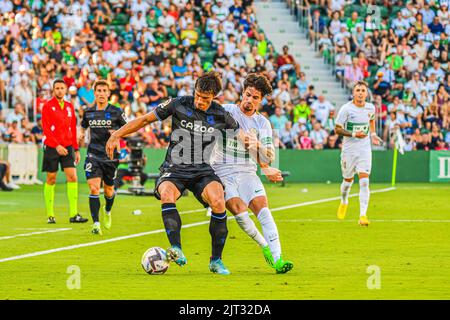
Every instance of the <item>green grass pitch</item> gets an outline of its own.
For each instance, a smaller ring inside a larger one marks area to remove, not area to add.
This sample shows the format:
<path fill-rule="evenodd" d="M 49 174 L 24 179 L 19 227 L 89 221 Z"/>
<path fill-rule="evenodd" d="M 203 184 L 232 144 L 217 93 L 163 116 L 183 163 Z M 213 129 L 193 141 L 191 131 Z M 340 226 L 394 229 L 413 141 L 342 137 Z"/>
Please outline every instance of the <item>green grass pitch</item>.
<path fill-rule="evenodd" d="M 234 220 L 228 220 L 229 235 L 224 252 L 224 261 L 233 275 L 220 276 L 209 273 L 210 238 L 205 211 L 183 214 L 182 243 L 189 263 L 182 268 L 172 264 L 166 274 L 158 276 L 147 275 L 141 268 L 140 259 L 145 250 L 152 246 L 168 247 L 165 233 L 159 231 L 125 239 L 115 238 L 163 229 L 159 202 L 153 197 L 117 196 L 113 211 L 113 227 L 101 237 L 90 235 L 90 223 L 82 225 L 68 223 L 65 185 L 58 185 L 56 191 L 56 225 L 47 225 L 43 199 L 42 186 L 28 186 L 11 193 L 0 193 L 0 299 L 450 299 L 450 186 L 446 184 L 399 184 L 395 190 L 371 194 L 368 216 L 373 221 L 368 228 L 358 227 L 357 220 L 359 209 L 358 197 L 351 197 L 348 215 L 345 221 L 337 221 L 335 214 L 339 200 L 315 201 L 339 196 L 339 184 L 288 184 L 284 188 L 277 185 L 266 185 L 271 209 L 301 203 L 305 204 L 294 208 L 275 210 L 274 215 L 280 234 L 284 256 L 294 262 L 294 269 L 288 274 L 278 275 L 266 265 L 259 248 L 239 228 Z M 202 208 L 191 194 L 177 202 L 180 212 Z M 86 184 L 80 184 L 79 200 L 80 212 L 88 216 L 88 190 Z M 70 265 L 80 269 L 80 289 L 69 289 L 67 285 L 72 275 Z M 379 289 L 369 289 L 367 284 L 373 280 L 370 265 L 379 268 Z M 108 239 L 117 240 L 83 247 L 68 247 Z M 371 191 L 390 187 L 382 184 L 372 184 Z M 41 255 L 34 253 L 59 248 L 67 248 Z M 142 209 L 143 215 L 132 215 L 133 209 Z M 359 188 L 355 183 L 351 194 L 358 194 Z M 189 226 L 199 222 L 206 223 Z"/>

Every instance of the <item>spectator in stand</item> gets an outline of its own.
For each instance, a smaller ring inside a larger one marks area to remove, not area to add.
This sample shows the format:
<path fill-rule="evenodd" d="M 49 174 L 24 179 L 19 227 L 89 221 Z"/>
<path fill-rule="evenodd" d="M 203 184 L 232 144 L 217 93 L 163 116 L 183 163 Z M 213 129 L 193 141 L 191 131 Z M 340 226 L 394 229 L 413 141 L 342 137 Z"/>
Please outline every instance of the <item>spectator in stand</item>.
<path fill-rule="evenodd" d="M 299 77 L 300 75 L 300 64 L 297 63 L 294 58 L 290 53 L 289 55 L 289 47 L 286 45 L 282 47 L 283 53 L 278 56 L 277 63 L 279 69 L 278 70 L 278 77 L 281 78 L 281 72 L 285 70 L 292 74 L 292 72 Z"/>
<path fill-rule="evenodd" d="M 359 65 L 359 61 L 358 58 L 353 58 L 352 61 L 352 65 L 348 66 L 345 67 L 344 72 L 344 79 L 346 80 L 346 84 L 348 88 L 352 88 L 357 81 L 363 80 L 364 76 L 362 70 Z"/>
<path fill-rule="evenodd" d="M 304 97 L 308 105 L 311 106 L 312 103 L 318 99 L 319 98 L 315 95 L 314 90 L 315 89 L 313 85 L 309 85 L 311 86 L 308 86 L 308 90 Z"/>
<path fill-rule="evenodd" d="M 285 127 L 287 121 L 288 122 L 289 121 L 287 117 L 283 114 L 282 113 L 282 109 L 279 107 L 275 107 L 275 111 L 273 115 L 269 117 L 269 119 L 271 123 L 274 130 L 278 130 L 279 131 Z"/>
<path fill-rule="evenodd" d="M 347 53 L 347 49 L 345 47 L 341 47 L 341 48 L 337 50 L 338 53 L 335 58 L 335 71 L 336 75 L 340 80 L 344 75 L 346 67 L 351 65 L 352 61 L 351 56 Z"/>
<path fill-rule="evenodd" d="M 335 108 L 329 101 L 325 99 L 325 96 L 321 95 L 320 95 L 317 100 L 312 103 L 311 106 L 312 113 L 321 124 L 325 124 L 325 123 L 329 117 L 330 112 L 335 110 Z"/>
<path fill-rule="evenodd" d="M 327 142 L 328 135 L 329 135 L 322 127 L 320 123 L 321 122 L 316 122 L 313 127 L 313 129 L 310 134 L 314 149 L 317 150 L 323 149 Z"/>
<path fill-rule="evenodd" d="M 310 21 L 309 22 L 309 34 L 310 44 L 313 44 L 315 38 L 319 38 L 324 33 L 326 25 L 324 19 L 321 15 L 320 10 L 316 9 L 315 9 L 312 16 Z"/>
<path fill-rule="evenodd" d="M 298 137 L 292 128 L 292 123 L 291 121 L 287 121 L 284 128 L 281 128 L 283 129 L 279 131 L 280 144 L 283 149 L 296 149 L 298 144 Z"/>
<path fill-rule="evenodd" d="M 338 135 L 334 134 L 335 135 L 330 135 L 327 140 L 327 143 L 325 144 L 324 149 L 338 149 L 340 148 L 339 139 Z"/>
<path fill-rule="evenodd" d="M 78 91 L 78 96 L 80 100 L 80 105 L 83 107 L 92 107 L 94 104 L 95 100 L 94 91 L 92 88 L 92 82 L 89 78 L 85 83 Z"/>
<path fill-rule="evenodd" d="M 291 102 L 291 98 L 289 92 L 289 84 L 287 81 L 284 81 L 280 82 L 279 87 L 274 90 L 272 96 L 274 100 L 276 106 L 284 110 L 285 109 L 287 104 Z"/>
<path fill-rule="evenodd" d="M 312 140 L 309 136 L 309 131 L 307 130 L 305 130 L 301 132 L 301 135 L 299 139 L 299 144 L 298 148 L 304 150 L 311 150 L 313 149 L 312 144 L 313 146 L 313 142 Z"/>

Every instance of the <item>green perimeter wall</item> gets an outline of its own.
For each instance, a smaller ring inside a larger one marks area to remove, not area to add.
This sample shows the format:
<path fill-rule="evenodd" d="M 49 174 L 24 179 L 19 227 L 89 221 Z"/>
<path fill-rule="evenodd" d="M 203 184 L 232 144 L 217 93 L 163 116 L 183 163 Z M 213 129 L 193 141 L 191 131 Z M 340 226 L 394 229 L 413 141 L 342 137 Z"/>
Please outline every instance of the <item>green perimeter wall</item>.
<path fill-rule="evenodd" d="M 320 151 L 306 150 L 279 150 L 280 168 L 283 171 L 290 171 L 291 175 L 285 179 L 288 182 L 338 182 L 342 181 L 340 167 L 340 150 L 324 150 Z M 430 171 L 429 166 L 430 156 L 430 152 L 422 151 L 416 151 L 414 152 L 408 152 L 403 155 L 398 154 L 397 175 L 397 182 L 430 182 Z M 391 180 L 393 151 L 373 151 L 373 161 L 371 179 L 372 182 L 382 182 L 389 183 Z M 150 173 L 156 173 L 165 156 L 166 150 L 160 149 L 144 149 L 147 156 L 147 161 L 145 172 Z M 83 163 L 86 153 L 86 149 L 80 149 L 81 153 L 82 163 L 77 167 L 79 180 L 85 182 L 85 177 L 83 169 Z M 58 173 L 58 182 L 64 182 L 65 180 L 63 173 Z M 38 179 L 45 180 L 45 174 L 40 171 Z M 42 160 L 42 150 L 39 151 L 39 166 L 41 166 Z"/>

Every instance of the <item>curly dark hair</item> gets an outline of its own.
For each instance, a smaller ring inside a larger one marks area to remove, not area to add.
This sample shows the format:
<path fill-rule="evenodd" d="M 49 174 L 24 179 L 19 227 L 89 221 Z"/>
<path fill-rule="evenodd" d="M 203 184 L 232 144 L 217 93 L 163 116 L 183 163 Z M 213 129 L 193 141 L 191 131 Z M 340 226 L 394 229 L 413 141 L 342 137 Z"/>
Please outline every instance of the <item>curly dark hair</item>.
<path fill-rule="evenodd" d="M 222 81 L 221 76 L 218 72 L 212 71 L 206 73 L 198 78 L 195 84 L 195 90 L 200 91 L 198 92 L 213 93 L 216 97 L 222 89 Z"/>
<path fill-rule="evenodd" d="M 246 78 L 244 82 L 244 92 L 248 87 L 252 87 L 259 91 L 263 97 L 267 95 L 272 93 L 272 87 L 268 77 L 261 73 L 250 73 Z"/>

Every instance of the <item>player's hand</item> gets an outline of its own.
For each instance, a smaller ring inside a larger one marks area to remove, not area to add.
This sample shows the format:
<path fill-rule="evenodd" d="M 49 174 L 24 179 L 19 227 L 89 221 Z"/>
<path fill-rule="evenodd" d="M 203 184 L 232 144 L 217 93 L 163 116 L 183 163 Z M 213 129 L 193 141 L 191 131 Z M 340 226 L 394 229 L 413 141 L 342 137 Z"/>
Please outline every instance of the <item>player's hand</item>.
<path fill-rule="evenodd" d="M 279 169 L 271 167 L 267 167 L 265 168 L 261 168 L 264 175 L 266 175 L 269 180 L 269 181 L 274 182 L 274 183 L 283 181 L 283 178 Z"/>
<path fill-rule="evenodd" d="M 61 156 L 64 156 L 68 155 L 68 150 L 64 147 L 60 145 L 59 144 L 56 148 L 57 153 Z"/>
<path fill-rule="evenodd" d="M 109 158 L 112 160 L 114 159 L 114 152 L 116 149 L 119 153 L 120 151 L 120 143 L 119 138 L 112 134 L 108 140 L 106 146 L 106 152 Z"/>
<path fill-rule="evenodd" d="M 257 149 L 258 141 L 257 137 L 255 134 L 251 133 L 245 135 L 244 144 L 246 149 L 249 150 L 255 150 Z"/>
<path fill-rule="evenodd" d="M 372 136 L 371 134 L 371 139 L 373 144 L 378 146 L 379 145 L 383 145 L 383 140 L 375 134 L 373 134 Z"/>
<path fill-rule="evenodd" d="M 75 165 L 78 165 L 80 161 L 81 157 L 80 158 L 80 153 L 79 151 L 75 151 Z"/>
<path fill-rule="evenodd" d="M 363 131 L 358 131 L 355 133 L 355 137 L 358 138 L 362 139 L 363 138 L 367 137 L 367 133 L 366 135 Z"/>

